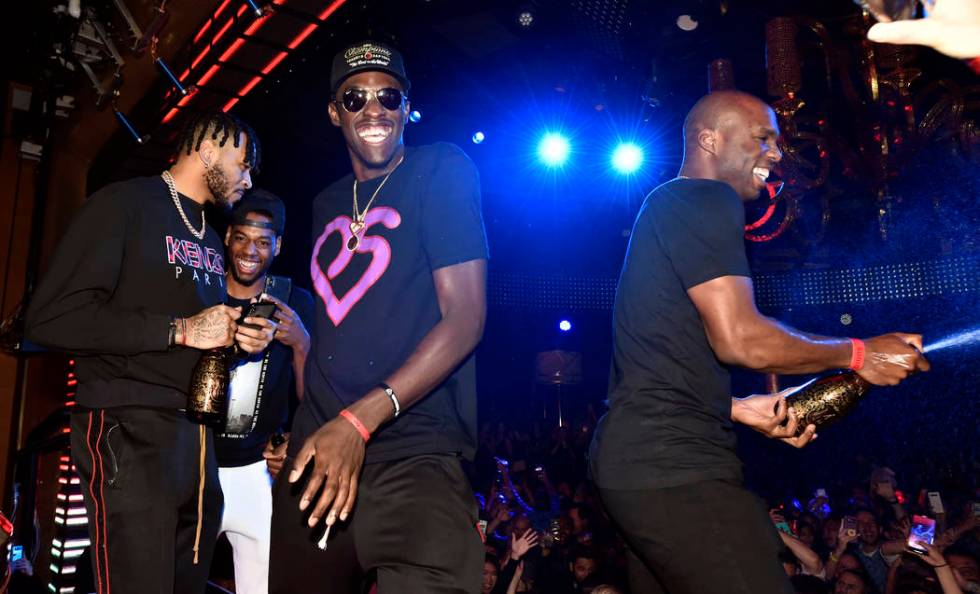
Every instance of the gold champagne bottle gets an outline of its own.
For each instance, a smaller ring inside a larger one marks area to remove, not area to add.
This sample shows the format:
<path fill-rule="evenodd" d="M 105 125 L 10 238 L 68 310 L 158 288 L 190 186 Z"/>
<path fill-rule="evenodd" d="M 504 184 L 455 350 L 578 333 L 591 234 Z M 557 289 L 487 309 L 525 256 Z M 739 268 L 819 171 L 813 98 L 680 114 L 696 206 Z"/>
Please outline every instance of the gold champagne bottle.
<path fill-rule="evenodd" d="M 795 409 L 798 422 L 798 434 L 802 433 L 809 424 L 815 424 L 818 431 L 850 413 L 871 388 L 871 384 L 854 372 L 850 371 L 826 376 L 812 380 L 785 397 L 787 404 Z"/>
<path fill-rule="evenodd" d="M 230 381 L 227 350 L 223 348 L 205 350 L 193 370 L 188 396 L 187 409 L 188 416 L 194 421 L 203 424 L 216 425 L 222 424 L 225 419 Z"/>

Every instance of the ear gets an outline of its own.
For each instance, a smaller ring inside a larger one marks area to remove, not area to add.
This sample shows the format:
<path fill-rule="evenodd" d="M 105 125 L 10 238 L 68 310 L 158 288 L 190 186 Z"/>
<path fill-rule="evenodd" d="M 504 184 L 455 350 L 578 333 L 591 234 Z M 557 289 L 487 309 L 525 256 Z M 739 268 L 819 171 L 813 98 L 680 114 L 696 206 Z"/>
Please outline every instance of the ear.
<path fill-rule="evenodd" d="M 205 166 L 209 166 L 216 161 L 217 153 L 217 148 L 210 139 L 202 140 L 198 154 Z"/>
<path fill-rule="evenodd" d="M 224 242 L 224 243 L 226 247 L 230 246 L 230 242 L 232 234 L 232 228 L 230 224 L 226 230 L 226 232 Z"/>
<path fill-rule="evenodd" d="M 331 101 L 328 105 L 328 112 L 331 123 L 336 127 L 340 127 L 341 123 L 340 120 L 340 116 L 337 105 L 336 101 Z"/>
<path fill-rule="evenodd" d="M 281 237 L 277 237 L 275 246 L 274 255 L 276 257 L 278 257 L 280 253 L 281 249 L 281 243 L 282 239 Z"/>
<path fill-rule="evenodd" d="M 701 149 L 710 154 L 715 155 L 717 154 L 717 148 L 718 136 L 716 130 L 707 129 L 703 129 L 698 132 L 697 137 L 698 145 Z"/>
<path fill-rule="evenodd" d="M 411 105 L 410 101 L 406 99 L 405 103 L 404 104 L 403 113 L 402 115 L 407 121 L 411 112 Z"/>

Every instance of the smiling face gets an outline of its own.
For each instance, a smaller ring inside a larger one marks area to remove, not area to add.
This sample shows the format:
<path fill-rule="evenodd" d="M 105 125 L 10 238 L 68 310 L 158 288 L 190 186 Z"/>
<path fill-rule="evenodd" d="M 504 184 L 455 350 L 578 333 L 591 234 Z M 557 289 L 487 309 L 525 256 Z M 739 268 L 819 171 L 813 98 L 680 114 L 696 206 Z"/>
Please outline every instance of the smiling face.
<path fill-rule="evenodd" d="M 880 530 L 876 518 L 872 513 L 865 511 L 861 511 L 856 515 L 858 532 L 861 541 L 868 546 L 872 546 L 878 543 L 880 536 Z"/>
<path fill-rule="evenodd" d="M 762 100 L 747 98 L 720 116 L 715 134 L 716 178 L 731 185 L 743 200 L 754 200 L 764 188 L 772 169 L 782 159 L 782 153 L 777 145 L 780 133 L 774 112 Z"/>
<path fill-rule="evenodd" d="M 369 71 L 355 74 L 343 82 L 328 107 L 331 122 L 341 130 L 347 145 L 357 179 L 368 179 L 384 173 L 394 166 L 396 157 L 402 149 L 404 125 L 408 118 L 409 104 L 407 100 L 403 100 L 397 109 L 387 109 L 377 100 L 376 92 L 382 89 L 397 89 L 403 92 L 403 86 L 393 77 L 383 72 Z M 351 112 L 344 107 L 342 98 L 349 89 L 366 92 L 367 101 L 359 111 Z"/>
<path fill-rule="evenodd" d="M 488 594 L 493 590 L 498 578 L 498 570 L 495 564 L 488 560 L 484 562 L 481 590 L 481 594 Z"/>
<path fill-rule="evenodd" d="M 280 248 L 281 242 L 273 230 L 250 226 L 242 224 L 229 226 L 225 240 L 227 248 L 230 272 L 237 283 L 247 287 L 264 278 Z M 255 212 L 251 212 L 246 215 L 247 220 L 262 223 L 270 223 L 272 218 Z"/>

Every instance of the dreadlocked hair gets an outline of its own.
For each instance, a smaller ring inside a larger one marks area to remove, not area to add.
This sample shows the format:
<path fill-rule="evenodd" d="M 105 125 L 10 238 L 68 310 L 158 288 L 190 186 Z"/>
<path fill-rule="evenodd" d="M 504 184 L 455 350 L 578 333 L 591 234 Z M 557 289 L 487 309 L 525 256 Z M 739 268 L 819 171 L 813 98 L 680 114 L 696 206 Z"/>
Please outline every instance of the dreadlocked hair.
<path fill-rule="evenodd" d="M 207 139 L 216 143 L 220 147 L 224 147 L 230 139 L 237 149 L 240 145 L 240 137 L 243 132 L 246 138 L 245 160 L 253 170 L 258 171 L 261 157 L 261 148 L 257 136 L 251 126 L 234 116 L 223 112 L 207 112 L 193 116 L 184 127 L 179 138 L 177 146 L 177 154 L 185 154 L 189 155 L 200 150 L 202 142 Z"/>

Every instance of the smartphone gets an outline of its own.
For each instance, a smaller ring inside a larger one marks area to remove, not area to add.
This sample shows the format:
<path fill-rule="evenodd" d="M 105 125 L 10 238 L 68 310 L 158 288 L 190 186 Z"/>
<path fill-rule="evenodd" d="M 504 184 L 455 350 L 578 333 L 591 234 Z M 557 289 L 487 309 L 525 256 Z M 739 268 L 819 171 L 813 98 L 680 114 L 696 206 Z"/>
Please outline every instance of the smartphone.
<path fill-rule="evenodd" d="M 845 516 L 842 522 L 842 526 L 845 534 L 852 537 L 857 535 L 857 519 L 853 516 Z"/>
<path fill-rule="evenodd" d="M 927 544 L 932 545 L 934 540 L 935 532 L 935 520 L 925 516 L 913 515 L 911 528 L 907 543 L 908 549 L 923 556 L 929 553 L 922 545 Z"/>
<path fill-rule="evenodd" d="M 242 316 L 238 319 L 238 325 L 255 329 L 259 328 L 257 325 L 244 323 L 244 319 L 250 317 L 259 317 L 267 319 L 272 319 L 277 310 L 277 305 L 273 302 L 259 302 L 251 303 L 243 312 Z"/>
<path fill-rule="evenodd" d="M 265 289 L 265 293 L 284 302 L 288 302 L 291 291 L 291 279 L 287 277 L 280 277 L 268 274 Z"/>
<path fill-rule="evenodd" d="M 935 515 L 944 514 L 944 508 L 942 502 L 941 497 L 939 492 L 928 492 L 927 495 L 930 509 Z"/>
<path fill-rule="evenodd" d="M 14 563 L 23 559 L 23 545 L 15 545 L 10 547 L 10 562 Z"/>

